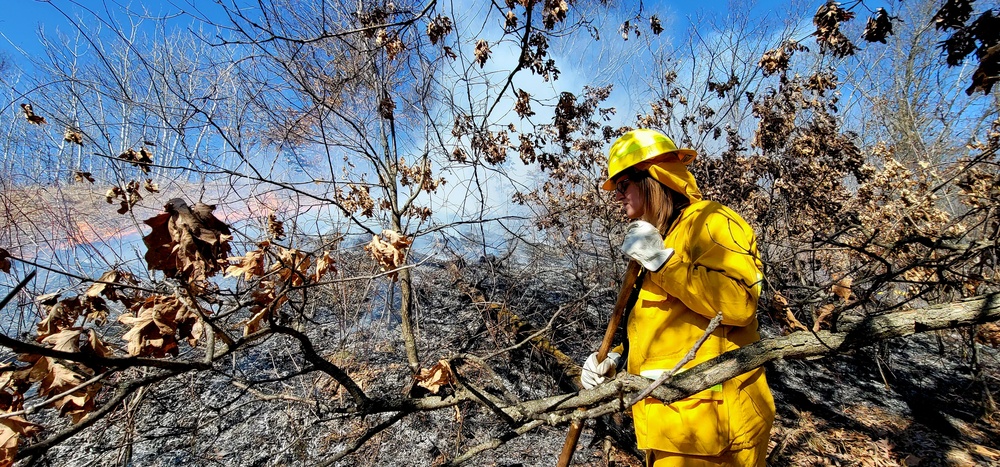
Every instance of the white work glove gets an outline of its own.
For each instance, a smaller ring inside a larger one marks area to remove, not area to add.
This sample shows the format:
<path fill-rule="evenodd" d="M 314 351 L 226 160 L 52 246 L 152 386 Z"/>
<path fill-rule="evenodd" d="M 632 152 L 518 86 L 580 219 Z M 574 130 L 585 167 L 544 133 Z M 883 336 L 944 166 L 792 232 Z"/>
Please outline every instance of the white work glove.
<path fill-rule="evenodd" d="M 597 361 L 597 352 L 591 354 L 585 362 L 581 374 L 581 383 L 585 389 L 591 389 L 605 381 L 605 376 L 612 377 L 616 374 L 616 370 L 617 360 L 622 356 L 614 352 L 609 352 L 604 360 L 599 363 Z"/>
<path fill-rule="evenodd" d="M 629 224 L 625 239 L 621 248 L 624 253 L 637 261 L 646 269 L 650 271 L 658 271 L 674 253 L 673 248 L 665 248 L 663 244 L 664 241 L 656 227 L 648 222 L 639 220 Z"/>

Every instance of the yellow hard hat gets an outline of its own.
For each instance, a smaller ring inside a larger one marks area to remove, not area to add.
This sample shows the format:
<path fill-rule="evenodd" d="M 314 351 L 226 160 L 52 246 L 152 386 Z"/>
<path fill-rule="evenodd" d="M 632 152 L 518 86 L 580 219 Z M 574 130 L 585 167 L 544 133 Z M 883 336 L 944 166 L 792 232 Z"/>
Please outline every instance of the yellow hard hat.
<path fill-rule="evenodd" d="M 608 176 L 601 188 L 609 191 L 613 189 L 615 184 L 612 179 L 621 172 L 638 164 L 648 161 L 657 163 L 662 162 L 679 163 L 686 165 L 693 161 L 698 154 L 695 150 L 687 148 L 678 148 L 670 138 L 657 131 L 649 129 L 637 129 L 625 133 L 614 142 L 609 152 L 608 169 Z"/>

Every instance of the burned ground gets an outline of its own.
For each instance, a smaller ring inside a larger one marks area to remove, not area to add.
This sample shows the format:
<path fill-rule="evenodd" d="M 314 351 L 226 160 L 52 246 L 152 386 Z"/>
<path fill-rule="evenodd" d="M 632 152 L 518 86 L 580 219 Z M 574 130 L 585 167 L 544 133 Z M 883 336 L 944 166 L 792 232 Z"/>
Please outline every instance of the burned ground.
<path fill-rule="evenodd" d="M 998 353 L 994 348 L 971 343 L 969 328 L 896 339 L 854 353 L 815 360 L 774 361 L 766 366 L 779 415 L 771 439 L 769 466 L 881 466 L 992 465 L 1000 461 L 1000 421 L 991 395 L 1000 389 Z M 310 369 L 294 340 L 274 335 L 246 350 L 239 359 L 216 365 L 214 369 L 173 378 L 131 398 L 122 409 L 36 460 L 46 465 L 318 465 L 350 447 L 360 434 L 392 418 L 392 413 L 359 417 L 342 412 L 345 391 L 332 379 Z M 599 342 L 602 323 L 613 298 L 613 289 L 569 280 L 559 268 L 538 269 L 527 275 L 526 266 L 442 263 L 428 266 L 419 279 L 421 351 L 426 362 L 460 354 L 485 357 L 489 368 L 472 363 L 461 364 L 457 373 L 490 394 L 522 401 L 567 392 L 566 382 L 551 372 L 550 354 L 531 345 L 515 346 L 520 338 L 496 311 L 506 308 L 549 338 L 578 362 Z M 491 466 L 552 465 L 563 444 L 566 426 L 543 426 L 518 437 L 495 414 L 476 404 L 464 403 L 452 408 L 412 414 L 375 433 L 365 444 L 333 465 L 443 465 L 492 440 L 511 438 L 472 457 L 468 464 Z M 321 311 L 311 318 L 317 325 L 309 331 L 320 353 L 347 371 L 368 394 L 405 396 L 413 390 L 411 374 L 399 357 L 403 345 L 390 315 L 345 327 L 338 315 Z M 587 425 L 574 458 L 575 465 L 641 465 L 631 444 L 628 417 L 615 416 Z M 553 311 L 563 307 L 553 329 L 545 329 Z M 778 332 L 762 313 L 764 335 Z"/>

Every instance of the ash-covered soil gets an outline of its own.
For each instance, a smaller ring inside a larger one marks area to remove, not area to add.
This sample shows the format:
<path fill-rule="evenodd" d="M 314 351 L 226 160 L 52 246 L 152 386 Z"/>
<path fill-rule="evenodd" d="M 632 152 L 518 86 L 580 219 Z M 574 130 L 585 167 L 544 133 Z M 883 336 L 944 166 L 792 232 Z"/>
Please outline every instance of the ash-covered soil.
<path fill-rule="evenodd" d="M 346 451 L 352 452 L 331 464 L 347 466 L 443 466 L 462 455 L 481 449 L 465 466 L 553 466 L 565 439 L 566 427 L 542 427 L 518 436 L 494 414 L 472 402 L 437 411 L 411 414 L 379 431 L 374 428 L 391 420 L 391 413 L 360 417 L 344 412 L 348 396 L 332 378 L 310 369 L 296 340 L 274 335 L 207 371 L 183 375 L 134 394 L 121 409 L 32 462 L 55 466 L 118 465 L 151 466 L 201 465 L 236 466 L 319 465 Z M 877 466 L 1000 465 L 1000 417 L 991 399 L 1000 387 L 997 350 L 970 342 L 969 330 L 925 334 L 891 341 L 853 354 L 808 361 L 781 361 L 768 364 L 768 377 L 779 409 L 768 464 L 774 466 Z M 614 288 L 588 276 L 554 268 L 499 266 L 487 261 L 476 265 L 428 264 L 417 277 L 418 327 L 421 360 L 427 368 L 442 357 L 462 353 L 483 357 L 489 369 L 465 363 L 459 371 L 495 396 L 527 400 L 566 392 L 566 384 L 548 373 L 547 355 L 529 346 L 507 349 L 517 342 L 507 323 L 496 323 L 497 310 L 505 309 L 531 323 L 578 362 L 598 345 L 615 293 Z M 371 314 L 361 319 L 321 310 L 299 324 L 312 337 L 320 354 L 347 371 L 371 396 L 404 397 L 413 387 L 396 321 L 391 314 Z M 590 423 L 578 446 L 573 465 L 602 466 L 642 465 L 630 444 L 611 446 L 605 439 L 630 439 L 627 416 L 604 419 L 596 432 Z M 775 332 L 763 318 L 765 334 Z M 557 309 L 552 329 L 544 330 Z M 371 436 L 355 449 L 358 438 Z"/>
<path fill-rule="evenodd" d="M 1000 416 L 993 401 L 998 389 L 998 354 L 996 349 L 976 344 L 977 357 L 968 343 L 968 330 L 924 334 L 888 341 L 878 348 L 870 348 L 853 355 L 834 356 L 814 361 L 782 361 L 773 364 L 768 375 L 778 410 L 777 426 L 773 432 L 769 465 L 781 466 L 820 465 L 893 466 L 981 466 L 1000 465 Z"/>

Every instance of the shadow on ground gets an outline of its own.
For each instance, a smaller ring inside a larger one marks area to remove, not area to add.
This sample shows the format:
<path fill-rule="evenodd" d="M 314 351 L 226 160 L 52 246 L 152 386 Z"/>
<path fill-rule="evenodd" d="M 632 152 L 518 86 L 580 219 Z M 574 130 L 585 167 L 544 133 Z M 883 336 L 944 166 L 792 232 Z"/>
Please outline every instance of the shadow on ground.
<path fill-rule="evenodd" d="M 780 361 L 770 365 L 768 374 L 779 415 L 772 436 L 768 465 L 775 466 L 957 466 L 1000 465 L 1000 416 L 991 400 L 998 389 L 998 355 L 995 349 L 979 347 L 979 372 L 975 372 L 961 334 L 957 330 L 939 334 L 924 334 L 887 342 L 879 349 L 866 349 L 851 355 L 836 356 L 814 361 Z"/>

